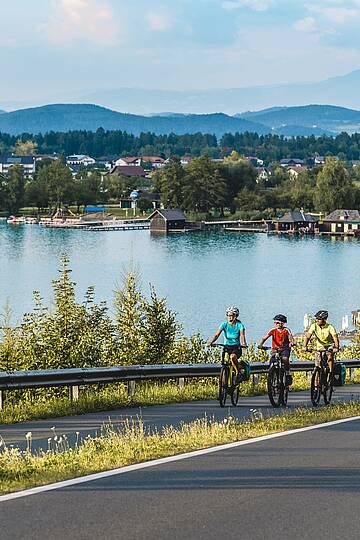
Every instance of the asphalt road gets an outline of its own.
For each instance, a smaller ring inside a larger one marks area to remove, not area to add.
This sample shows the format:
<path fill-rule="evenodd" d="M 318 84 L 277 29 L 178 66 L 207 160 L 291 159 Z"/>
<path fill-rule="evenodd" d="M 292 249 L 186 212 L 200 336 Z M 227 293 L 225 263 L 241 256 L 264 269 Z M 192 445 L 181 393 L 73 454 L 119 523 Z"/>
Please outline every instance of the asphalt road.
<path fill-rule="evenodd" d="M 360 421 L 356 420 L 220 451 L 114 476 L 0 503 L 1 540 L 31 540 L 75 538 L 79 540 L 95 539 L 158 540 L 240 539 L 261 540 L 265 538 L 280 540 L 315 538 L 319 540 L 357 540 L 360 536 Z"/>
<path fill-rule="evenodd" d="M 102 425 L 110 423 L 114 426 L 119 426 L 126 420 L 132 419 L 136 422 L 141 417 L 146 427 L 150 429 L 156 428 L 160 429 L 167 425 L 177 426 L 182 422 L 186 423 L 205 416 L 221 420 L 230 413 L 237 418 L 250 418 L 252 409 L 260 410 L 264 417 L 274 414 L 282 414 L 285 409 L 275 409 L 271 407 L 267 396 L 257 396 L 253 397 L 240 398 L 238 406 L 221 409 L 217 401 L 204 401 L 136 408 L 125 408 L 113 411 L 104 412 L 42 420 L 0 426 L 0 434 L 7 445 L 12 444 L 26 449 L 26 442 L 25 435 L 30 431 L 32 435 L 32 450 L 35 451 L 41 448 L 45 450 L 48 448 L 48 438 L 54 435 L 51 429 L 54 425 L 57 435 L 67 435 L 70 445 L 74 444 L 77 438 L 84 438 L 88 435 L 93 435 L 101 433 Z M 333 401 L 343 401 L 355 398 L 360 399 L 360 385 L 349 385 L 334 389 Z M 304 405 L 310 406 L 309 391 L 304 392 L 294 392 L 289 394 L 288 411 L 297 406 Z"/>

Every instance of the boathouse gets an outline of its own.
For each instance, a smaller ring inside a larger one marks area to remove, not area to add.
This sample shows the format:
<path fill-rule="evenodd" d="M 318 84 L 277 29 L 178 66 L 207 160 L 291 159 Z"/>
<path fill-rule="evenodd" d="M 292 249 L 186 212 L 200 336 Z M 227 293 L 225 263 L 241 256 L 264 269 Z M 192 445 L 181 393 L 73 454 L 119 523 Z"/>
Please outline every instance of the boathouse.
<path fill-rule="evenodd" d="M 281 218 L 274 222 L 275 230 L 279 232 L 285 232 L 292 233 L 296 232 L 303 233 L 314 233 L 316 228 L 318 227 L 318 218 L 312 215 L 304 213 L 303 211 L 292 211 L 284 214 Z"/>
<path fill-rule="evenodd" d="M 173 210 L 157 209 L 149 216 L 150 224 L 150 231 L 155 232 L 166 232 L 186 231 L 186 219 L 184 213 L 180 210 L 175 209 Z"/>
<path fill-rule="evenodd" d="M 337 209 L 325 217 L 321 226 L 321 232 L 326 234 L 343 235 L 360 235 L 360 214 L 359 210 L 351 210 Z"/>

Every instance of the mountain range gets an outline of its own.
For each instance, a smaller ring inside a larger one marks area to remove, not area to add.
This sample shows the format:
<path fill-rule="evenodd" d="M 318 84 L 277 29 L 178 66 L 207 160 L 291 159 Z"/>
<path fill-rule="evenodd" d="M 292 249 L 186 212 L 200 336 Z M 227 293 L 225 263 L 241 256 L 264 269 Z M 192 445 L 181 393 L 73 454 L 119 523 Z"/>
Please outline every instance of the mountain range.
<path fill-rule="evenodd" d="M 274 107 L 254 112 L 239 113 L 233 116 L 222 113 L 205 114 L 201 115 L 176 113 L 163 113 L 158 115 L 144 116 L 122 113 L 92 104 L 55 104 L 39 107 L 19 110 L 0 114 L 0 132 L 18 135 L 25 132 L 35 134 L 53 131 L 87 130 L 94 131 L 101 127 L 107 130 L 120 130 L 137 135 L 143 132 L 152 132 L 158 135 L 171 133 L 180 134 L 208 133 L 214 134 L 219 138 L 225 133 L 243 132 L 248 131 L 263 134 L 273 133 L 286 136 L 335 135 L 343 131 L 350 133 L 360 131 L 360 111 L 331 105 L 311 105 L 295 107 Z"/>
<path fill-rule="evenodd" d="M 3 97 L 0 101 L 0 109 L 13 110 L 39 106 L 45 103 L 92 103 L 115 110 L 141 115 L 147 115 L 164 111 L 170 111 L 174 113 L 201 114 L 221 111 L 230 115 L 249 110 L 258 110 L 276 106 L 302 106 L 310 103 L 329 104 L 356 109 L 360 109 L 360 68 L 347 74 L 316 82 L 279 84 L 256 86 L 248 86 L 227 89 L 219 88 L 204 90 L 165 90 L 141 88 L 113 88 L 91 89 L 84 91 L 51 94 L 47 91 L 35 98 L 28 98 L 26 92 L 22 101 L 16 101 Z M 289 64 L 286 69 L 293 72 L 296 66 Z"/>
<path fill-rule="evenodd" d="M 165 111 L 193 113 L 210 113 L 214 111 L 220 111 L 231 115 L 241 111 L 262 109 L 275 106 L 293 106 L 306 105 L 310 103 L 329 104 L 351 108 L 360 109 L 360 69 L 344 75 L 317 82 L 255 86 L 227 89 L 193 90 L 180 91 L 135 88 L 123 88 L 92 91 L 78 96 L 76 101 L 99 104 L 113 109 L 144 114 Z M 294 69 L 294 66 L 289 65 L 289 69 Z"/>

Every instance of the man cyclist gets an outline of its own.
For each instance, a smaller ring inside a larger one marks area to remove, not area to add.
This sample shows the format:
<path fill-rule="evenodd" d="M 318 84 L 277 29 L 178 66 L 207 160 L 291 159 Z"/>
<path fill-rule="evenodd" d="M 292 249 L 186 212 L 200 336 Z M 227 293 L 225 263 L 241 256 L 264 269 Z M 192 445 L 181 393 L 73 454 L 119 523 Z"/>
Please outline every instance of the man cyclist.
<path fill-rule="evenodd" d="M 328 312 L 324 310 L 320 310 L 315 315 L 315 322 L 312 323 L 305 335 L 303 348 L 306 352 L 310 337 L 315 336 L 315 350 L 316 348 L 315 364 L 318 368 L 320 364 L 320 352 L 329 348 L 332 347 L 332 350 L 327 352 L 328 363 L 330 374 L 333 371 L 334 355 L 339 349 L 339 339 L 336 330 L 333 325 L 332 325 L 327 322 L 328 316 Z"/>
<path fill-rule="evenodd" d="M 290 374 L 290 348 L 293 346 L 294 342 L 293 336 L 289 328 L 285 327 L 288 318 L 283 314 L 279 314 L 274 316 L 273 320 L 275 325 L 275 327 L 269 330 L 259 343 L 258 347 L 262 348 L 266 340 L 272 337 L 272 358 L 277 351 L 280 351 L 286 374 L 286 384 L 290 386 L 292 383 L 292 378 Z"/>
<path fill-rule="evenodd" d="M 241 376 L 240 372 L 243 362 L 238 363 L 242 353 L 240 345 L 247 347 L 245 332 L 245 328 L 242 322 L 238 319 L 239 315 L 239 308 L 231 306 L 226 309 L 227 321 L 223 322 L 212 338 L 208 341 L 208 346 L 212 346 L 223 332 L 224 334 L 224 349 L 223 354 L 228 353 L 236 372 L 236 382 L 239 382 Z"/>

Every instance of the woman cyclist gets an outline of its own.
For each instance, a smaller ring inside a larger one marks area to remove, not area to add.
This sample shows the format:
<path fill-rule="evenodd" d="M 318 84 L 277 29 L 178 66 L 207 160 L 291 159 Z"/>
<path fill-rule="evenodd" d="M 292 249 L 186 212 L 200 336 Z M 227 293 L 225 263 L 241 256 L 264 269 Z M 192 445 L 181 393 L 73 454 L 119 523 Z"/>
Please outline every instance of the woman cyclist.
<path fill-rule="evenodd" d="M 312 336 L 315 336 L 315 347 L 316 351 L 315 362 L 316 367 L 320 365 L 320 351 L 327 350 L 327 355 L 330 374 L 333 370 L 334 358 L 334 353 L 339 351 L 339 339 L 336 330 L 333 325 L 327 322 L 328 316 L 328 311 L 324 310 L 320 310 L 314 315 L 315 321 L 311 325 L 306 333 L 303 347 L 305 352 Z M 332 351 L 327 349 L 332 348 Z"/>
<path fill-rule="evenodd" d="M 223 355 L 227 352 L 232 363 L 236 371 L 236 382 L 239 382 L 241 376 L 240 372 L 243 362 L 238 363 L 242 353 L 240 345 L 247 347 L 245 332 L 245 328 L 242 322 L 238 319 L 239 315 L 239 308 L 231 306 L 226 309 L 227 321 L 223 322 L 212 338 L 208 341 L 208 346 L 212 346 L 223 332 L 224 334 L 224 346 Z"/>

